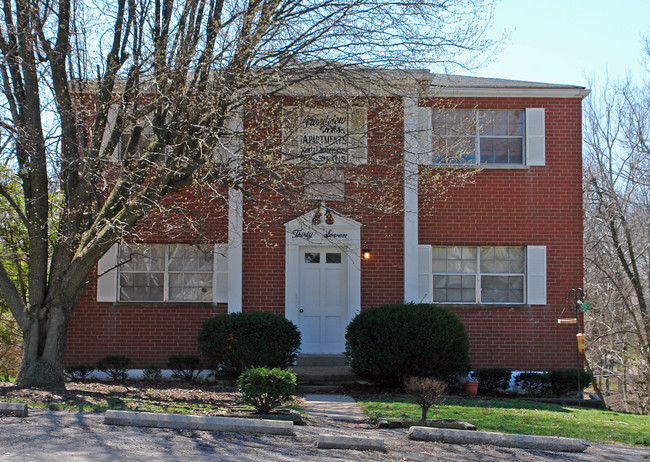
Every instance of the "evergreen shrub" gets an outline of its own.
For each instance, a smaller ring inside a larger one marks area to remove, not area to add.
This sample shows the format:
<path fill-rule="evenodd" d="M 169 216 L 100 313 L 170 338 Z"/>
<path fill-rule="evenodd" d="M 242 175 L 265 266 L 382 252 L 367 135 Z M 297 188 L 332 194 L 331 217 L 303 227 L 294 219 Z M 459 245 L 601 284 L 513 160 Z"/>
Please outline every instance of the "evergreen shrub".
<path fill-rule="evenodd" d="M 574 392 L 577 393 L 578 389 L 578 373 L 580 376 L 580 387 L 583 389 L 588 387 L 592 384 L 593 376 L 584 370 L 572 369 L 566 370 L 552 370 L 547 373 L 550 386 L 556 398 L 559 398 L 568 393 Z"/>
<path fill-rule="evenodd" d="M 540 397 L 546 394 L 550 389 L 549 379 L 547 373 L 529 372 L 520 372 L 515 379 L 515 385 L 525 391 L 529 395 L 535 397 Z"/>
<path fill-rule="evenodd" d="M 109 355 L 99 360 L 97 364 L 97 369 L 107 374 L 113 381 L 121 381 L 128 378 L 128 367 L 131 361 L 130 358 L 124 355 Z"/>
<path fill-rule="evenodd" d="M 66 377 L 70 380 L 80 381 L 88 379 L 95 368 L 92 366 L 88 366 L 80 365 L 78 366 L 72 366 L 64 369 L 64 373 Z"/>
<path fill-rule="evenodd" d="M 168 357 L 167 368 L 171 369 L 173 378 L 180 379 L 193 385 L 202 371 L 199 357 L 190 355 L 173 355 Z"/>
<path fill-rule="evenodd" d="M 477 379 L 480 383 L 480 389 L 486 393 L 491 393 L 502 390 L 505 390 L 509 388 L 512 374 L 511 370 L 503 368 L 478 368 L 472 373 L 472 377 Z"/>
<path fill-rule="evenodd" d="M 203 326 L 199 333 L 199 343 L 201 352 L 206 359 L 210 368 L 218 371 L 222 377 L 235 379 L 248 369 L 260 367 L 285 369 L 292 365 L 297 357 L 301 342 L 301 335 L 296 325 L 282 316 L 265 312 L 247 312 L 215 316 L 204 321 Z"/>
<path fill-rule="evenodd" d="M 429 304 L 390 304 L 363 311 L 354 318 L 347 328 L 345 354 L 352 369 L 360 376 L 385 385 L 393 386 L 402 385 L 408 377 L 429 377 L 452 383 L 469 371 L 469 344 L 464 326 L 456 315 L 445 309 Z"/>
<path fill-rule="evenodd" d="M 250 369 L 241 374 L 237 382 L 239 390 L 245 402 L 255 407 L 258 414 L 267 414 L 275 408 L 283 403 L 292 399 L 296 391 L 296 376 L 292 371 L 275 368 L 271 369 L 262 367 Z"/>

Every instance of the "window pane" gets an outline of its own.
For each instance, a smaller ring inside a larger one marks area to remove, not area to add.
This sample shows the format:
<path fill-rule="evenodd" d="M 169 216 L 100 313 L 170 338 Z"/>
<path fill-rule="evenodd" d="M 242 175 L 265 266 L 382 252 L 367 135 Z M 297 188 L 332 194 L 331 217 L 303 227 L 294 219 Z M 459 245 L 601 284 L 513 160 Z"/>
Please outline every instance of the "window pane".
<path fill-rule="evenodd" d="M 493 135 L 494 111 L 484 110 L 480 110 L 478 114 L 479 120 L 479 134 L 482 135 L 489 136 Z"/>
<path fill-rule="evenodd" d="M 519 164 L 523 163 L 523 139 L 508 139 L 508 155 L 509 159 L 508 162 L 512 164 Z"/>
<path fill-rule="evenodd" d="M 524 251 L 523 247 L 481 247 L 481 272 L 486 273 L 524 273 Z"/>
<path fill-rule="evenodd" d="M 433 247 L 432 250 L 432 255 L 434 260 L 438 259 L 445 260 L 447 259 L 447 247 Z"/>
<path fill-rule="evenodd" d="M 476 276 L 459 276 L 453 275 L 445 276 L 433 275 L 433 282 L 434 289 L 433 294 L 433 300 L 436 302 L 463 302 L 476 303 L 476 293 L 475 289 L 476 283 Z"/>
<path fill-rule="evenodd" d="M 482 302 L 487 303 L 523 303 L 523 287 L 524 285 L 523 276 L 482 276 L 481 283 L 482 288 L 481 297 Z"/>
<path fill-rule="evenodd" d="M 169 271 L 212 271 L 213 259 L 212 250 L 206 251 L 202 250 L 195 246 L 185 245 L 169 245 Z"/>
<path fill-rule="evenodd" d="M 169 300 L 199 301 L 208 301 L 212 300 L 212 275 L 205 273 L 171 273 L 169 276 Z"/>
<path fill-rule="evenodd" d="M 523 136 L 524 118 L 524 110 L 509 110 L 508 113 L 508 135 L 513 136 Z"/>
<path fill-rule="evenodd" d="M 164 273 L 122 273 L 120 275 L 120 301 L 163 301 L 164 295 Z"/>
<path fill-rule="evenodd" d="M 120 245 L 119 251 L 120 253 L 121 270 L 126 271 L 164 271 L 165 249 L 165 245 Z"/>
<path fill-rule="evenodd" d="M 305 263 L 320 263 L 320 253 L 305 253 L 305 255 L 304 259 Z"/>
<path fill-rule="evenodd" d="M 447 292 L 447 301 L 452 302 L 461 302 L 462 300 L 462 291 L 459 289 L 448 289 Z"/>
<path fill-rule="evenodd" d="M 341 263 L 341 253 L 326 253 L 326 263 Z"/>

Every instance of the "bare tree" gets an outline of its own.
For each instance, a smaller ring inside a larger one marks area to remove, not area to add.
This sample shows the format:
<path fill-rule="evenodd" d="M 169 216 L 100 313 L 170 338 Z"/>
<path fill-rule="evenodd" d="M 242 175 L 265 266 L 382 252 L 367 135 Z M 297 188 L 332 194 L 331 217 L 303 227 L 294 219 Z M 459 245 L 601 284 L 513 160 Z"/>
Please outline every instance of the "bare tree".
<path fill-rule="evenodd" d="M 214 149 L 241 135 L 241 128 L 230 123 L 238 112 L 278 110 L 272 97 L 299 83 L 318 92 L 327 77 L 330 88 L 357 87 L 361 98 L 368 87 L 369 68 L 396 69 L 460 63 L 463 58 L 474 64 L 494 44 L 483 35 L 492 14 L 491 0 L 414 1 L 244 0 L 118 0 L 96 3 L 90 0 L 3 0 L 0 25 L 2 101 L 0 119 L 2 159 L 8 170 L 0 185 L 0 195 L 25 228 L 24 288 L 8 268 L 14 256 L 3 254 L 0 264 L 0 291 L 23 333 L 24 353 L 17 383 L 22 386 L 62 386 L 64 345 L 73 308 L 79 299 L 89 273 L 101 256 L 127 233 L 133 233 L 142 219 L 167 206 L 181 219 L 196 214 L 173 194 L 181 189 L 210 187 L 211 200 L 224 199 L 229 187 L 242 191 L 248 201 L 263 206 L 268 204 L 268 194 L 276 194 L 276 201 L 291 205 L 303 187 L 291 187 L 297 166 L 259 148 L 266 142 L 251 135 L 245 142 L 246 153 L 218 161 Z M 400 165 L 400 150 L 376 167 L 395 171 Z M 349 180 L 370 186 L 371 176 Z M 19 194 L 11 188 L 19 184 Z"/>
<path fill-rule="evenodd" d="M 605 394 L 613 389 L 618 393 L 619 401 L 625 410 L 637 410 L 644 413 L 650 412 L 650 315 L 648 309 L 648 298 L 650 291 L 650 136 L 650 85 L 635 87 L 629 81 L 612 87 L 592 96 L 585 106 L 585 141 L 586 151 L 584 179 L 585 197 L 585 275 L 587 292 L 594 306 L 585 318 L 590 341 L 588 357 L 590 365 L 600 380 L 596 382 Z"/>

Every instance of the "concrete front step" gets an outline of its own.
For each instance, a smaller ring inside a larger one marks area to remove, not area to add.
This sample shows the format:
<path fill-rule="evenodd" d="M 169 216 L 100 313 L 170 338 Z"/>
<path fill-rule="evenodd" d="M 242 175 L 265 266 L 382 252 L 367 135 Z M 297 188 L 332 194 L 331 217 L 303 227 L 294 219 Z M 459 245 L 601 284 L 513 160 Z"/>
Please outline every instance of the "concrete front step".
<path fill-rule="evenodd" d="M 298 356 L 296 366 L 324 367 L 337 366 L 347 367 L 346 360 L 345 356 L 341 354 L 335 355 L 323 355 L 307 354 L 303 354 Z"/>
<path fill-rule="evenodd" d="M 297 377 L 298 384 L 301 385 L 307 384 L 314 385 L 334 385 L 346 383 L 353 383 L 360 379 L 349 369 L 345 369 L 337 366 L 325 367 L 305 367 L 293 366 L 293 370 Z"/>
<path fill-rule="evenodd" d="M 352 371 L 350 367 L 345 364 L 345 357 L 342 355 L 301 355 L 298 359 L 296 365 L 292 368 L 297 377 L 298 385 L 333 386 L 357 382 L 358 378 Z"/>

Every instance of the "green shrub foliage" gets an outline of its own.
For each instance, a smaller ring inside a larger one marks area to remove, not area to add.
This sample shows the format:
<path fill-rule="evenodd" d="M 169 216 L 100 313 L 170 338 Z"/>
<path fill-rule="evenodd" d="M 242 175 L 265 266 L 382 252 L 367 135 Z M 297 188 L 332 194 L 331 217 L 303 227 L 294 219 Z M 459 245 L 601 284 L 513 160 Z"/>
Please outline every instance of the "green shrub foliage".
<path fill-rule="evenodd" d="M 208 362 L 209 367 L 220 372 L 224 377 L 238 378 L 245 370 L 258 367 L 277 368 L 287 368 L 295 362 L 301 343 L 301 335 L 294 323 L 281 316 L 264 312 L 249 312 L 215 316 L 205 321 L 199 335 L 199 341 L 201 352 Z"/>
<path fill-rule="evenodd" d="M 348 326 L 346 336 L 346 347 L 345 354 L 352 369 L 360 376 L 387 385 L 393 386 L 402 384 L 409 377 L 431 377 L 451 383 L 469 371 L 469 344 L 463 324 L 453 313 L 433 305 L 425 304 L 390 304 L 364 311 L 357 315 Z"/>
<path fill-rule="evenodd" d="M 162 378 L 162 371 L 160 367 L 154 365 L 150 365 L 150 367 L 146 369 L 143 370 L 143 379 L 147 381 L 154 381 L 161 380 Z"/>
<path fill-rule="evenodd" d="M 583 389 L 588 387 L 592 384 L 593 377 L 591 374 L 585 371 L 576 369 L 570 369 L 568 370 L 554 370 L 547 373 L 550 386 L 556 398 L 559 398 L 568 393 L 577 393 L 578 389 L 578 374 L 580 381 L 580 387 Z"/>
<path fill-rule="evenodd" d="M 187 355 L 173 355 L 168 357 L 167 366 L 172 372 L 172 377 L 178 379 L 185 381 L 191 384 L 194 384 L 202 370 L 200 360 L 197 356 Z"/>
<path fill-rule="evenodd" d="M 502 390 L 505 390 L 509 388 L 512 372 L 511 370 L 503 368 L 481 368 L 476 370 L 472 373 L 472 377 L 476 378 L 480 383 L 480 389 L 486 393 L 491 393 Z"/>
<path fill-rule="evenodd" d="M 270 369 L 262 367 L 250 369 L 241 374 L 237 382 L 239 390 L 245 402 L 255 407 L 257 413 L 263 414 L 267 414 L 276 407 L 287 401 L 291 400 L 296 391 L 296 378 L 295 374 L 288 370 L 284 370 L 277 368 Z"/>
<path fill-rule="evenodd" d="M 81 381 L 89 378 L 94 369 L 94 366 L 86 366 L 80 365 L 78 366 L 74 366 L 66 368 L 64 372 L 65 376 L 70 380 Z"/>
<path fill-rule="evenodd" d="M 131 360 L 127 356 L 121 355 L 109 355 L 99 360 L 97 364 L 97 369 L 107 374 L 112 380 L 117 381 L 125 380 L 128 376 L 128 367 Z"/>
<path fill-rule="evenodd" d="M 515 379 L 515 385 L 519 387 L 529 395 L 535 397 L 539 397 L 546 394 L 550 388 L 548 375 L 547 373 L 527 372 L 522 372 L 517 375 Z"/>

